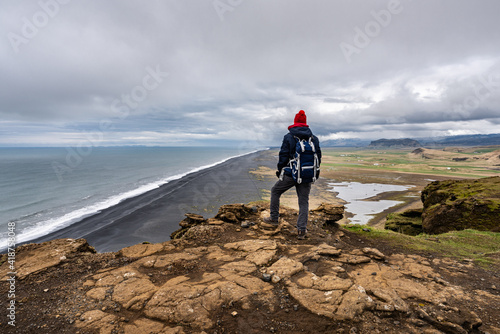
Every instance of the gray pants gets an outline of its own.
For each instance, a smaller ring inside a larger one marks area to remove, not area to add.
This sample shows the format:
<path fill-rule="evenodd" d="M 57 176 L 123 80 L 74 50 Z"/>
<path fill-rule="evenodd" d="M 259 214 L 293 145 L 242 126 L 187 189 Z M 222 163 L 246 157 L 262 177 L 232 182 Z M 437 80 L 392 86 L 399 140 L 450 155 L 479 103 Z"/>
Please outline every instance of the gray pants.
<path fill-rule="evenodd" d="M 307 223 L 308 219 L 309 203 L 309 196 L 312 183 L 305 183 L 297 184 L 291 176 L 284 175 L 283 180 L 278 180 L 271 190 L 270 215 L 272 220 L 278 220 L 279 216 L 280 196 L 285 192 L 294 186 L 298 197 L 299 210 L 299 214 L 297 222 L 297 227 L 299 231 L 306 231 Z"/>

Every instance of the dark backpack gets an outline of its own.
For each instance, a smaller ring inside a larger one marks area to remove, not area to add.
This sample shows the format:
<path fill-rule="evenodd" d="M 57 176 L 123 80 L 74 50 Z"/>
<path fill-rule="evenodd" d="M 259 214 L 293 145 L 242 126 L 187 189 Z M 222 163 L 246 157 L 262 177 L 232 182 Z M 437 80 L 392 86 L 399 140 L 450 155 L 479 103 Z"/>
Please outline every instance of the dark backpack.
<path fill-rule="evenodd" d="M 298 137 L 294 137 L 296 141 L 294 157 L 289 163 L 289 167 L 284 167 L 289 171 L 290 171 L 296 183 L 308 183 L 315 182 L 318 177 L 320 168 L 319 164 L 319 160 L 317 156 L 315 147 L 311 136 L 307 139 L 299 139 Z"/>

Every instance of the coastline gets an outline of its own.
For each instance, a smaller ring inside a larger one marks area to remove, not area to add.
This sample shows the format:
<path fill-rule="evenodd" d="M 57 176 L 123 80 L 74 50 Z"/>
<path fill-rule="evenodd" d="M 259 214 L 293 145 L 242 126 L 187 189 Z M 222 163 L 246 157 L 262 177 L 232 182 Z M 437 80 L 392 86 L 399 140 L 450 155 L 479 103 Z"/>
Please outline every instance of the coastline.
<path fill-rule="evenodd" d="M 170 240 L 170 234 L 178 228 L 178 223 L 184 218 L 186 213 L 196 213 L 208 217 L 215 215 L 219 207 L 224 204 L 237 202 L 246 203 L 262 199 L 262 190 L 270 188 L 273 183 L 265 179 L 259 179 L 249 172 L 261 166 L 274 166 L 275 162 L 271 154 L 265 154 L 270 150 L 262 150 L 227 159 L 215 165 L 191 172 L 180 178 L 173 180 L 154 189 L 134 197 L 128 198 L 119 203 L 69 226 L 40 237 L 22 243 L 38 243 L 61 238 L 84 238 L 100 252 L 116 251 L 125 247 L 144 242 L 162 242 Z"/>
<path fill-rule="evenodd" d="M 228 158 L 216 164 L 207 166 L 187 173 L 182 177 L 170 181 L 156 188 L 136 196 L 125 199 L 119 203 L 61 229 L 42 236 L 18 243 L 18 245 L 30 243 L 40 243 L 54 239 L 67 238 L 77 239 L 84 238 L 100 252 L 110 252 L 143 242 L 158 243 L 170 240 L 170 234 L 179 228 L 179 222 L 183 220 L 187 213 L 199 214 L 206 218 L 215 216 L 220 206 L 231 203 L 247 203 L 260 200 L 269 200 L 270 190 L 276 180 L 274 173 L 276 166 L 277 152 L 271 148 Z M 311 190 L 310 209 L 316 208 L 323 202 L 338 204 L 346 204 L 331 189 L 329 183 L 347 181 L 391 183 L 398 184 L 411 184 L 417 187 L 399 193 L 397 197 L 403 200 L 403 204 L 394 206 L 377 214 L 367 225 L 380 227 L 388 212 L 399 212 L 409 204 L 418 205 L 418 199 L 405 197 L 416 194 L 426 183 L 425 179 L 429 175 L 401 174 L 394 180 L 394 173 L 370 171 L 371 173 L 348 170 L 332 170 L 328 168 L 322 170 L 322 176 Z M 298 210 L 295 191 L 288 191 L 281 197 L 281 205 Z M 374 197 L 373 200 L 388 199 L 393 197 L 393 193 L 384 193 Z M 345 224 L 350 213 L 346 211 L 346 216 L 340 223 Z"/>

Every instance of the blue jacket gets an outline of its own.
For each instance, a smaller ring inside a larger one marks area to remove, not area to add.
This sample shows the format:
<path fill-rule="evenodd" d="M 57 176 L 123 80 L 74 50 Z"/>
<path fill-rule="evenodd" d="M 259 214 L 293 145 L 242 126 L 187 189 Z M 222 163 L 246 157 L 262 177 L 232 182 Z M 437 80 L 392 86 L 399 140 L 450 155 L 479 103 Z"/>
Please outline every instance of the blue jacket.
<path fill-rule="evenodd" d="M 312 132 L 309 127 L 293 127 L 289 129 L 289 133 L 284 136 L 281 148 L 279 154 L 279 158 L 277 166 L 279 173 L 281 173 L 281 171 L 284 167 L 288 166 L 290 160 L 294 158 L 296 143 L 295 137 L 302 139 L 309 139 L 311 136 L 315 147 L 317 156 L 320 164 L 322 156 L 318 138 L 312 134 Z M 292 175 L 285 170 L 285 174 Z"/>

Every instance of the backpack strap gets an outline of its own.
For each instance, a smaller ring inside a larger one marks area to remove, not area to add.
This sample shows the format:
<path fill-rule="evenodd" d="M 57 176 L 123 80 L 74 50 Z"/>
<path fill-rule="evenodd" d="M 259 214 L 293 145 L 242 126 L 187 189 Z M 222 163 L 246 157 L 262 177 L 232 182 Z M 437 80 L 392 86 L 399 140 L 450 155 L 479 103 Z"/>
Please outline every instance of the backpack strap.
<path fill-rule="evenodd" d="M 313 142 L 312 137 L 311 138 L 310 136 L 308 141 L 311 147 L 313 152 L 316 153 L 315 146 Z"/>
<path fill-rule="evenodd" d="M 279 178 L 280 181 L 283 181 L 284 177 L 285 168 L 286 167 L 282 168 Z"/>
<path fill-rule="evenodd" d="M 298 142 L 301 148 L 301 151 L 304 152 L 305 150 L 304 143 L 305 142 L 296 136 L 293 137 L 296 139 L 296 143 Z"/>

